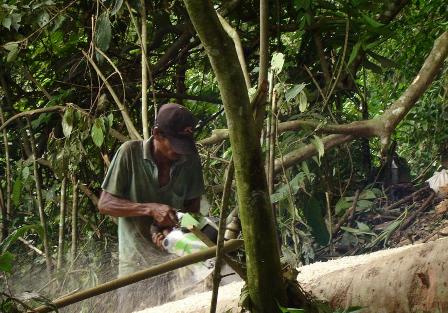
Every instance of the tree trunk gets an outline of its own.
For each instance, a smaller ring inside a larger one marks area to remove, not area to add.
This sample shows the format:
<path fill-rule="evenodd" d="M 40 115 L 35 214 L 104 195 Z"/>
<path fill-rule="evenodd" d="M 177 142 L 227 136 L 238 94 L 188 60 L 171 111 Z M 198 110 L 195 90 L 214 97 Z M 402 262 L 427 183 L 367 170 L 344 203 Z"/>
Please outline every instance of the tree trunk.
<path fill-rule="evenodd" d="M 61 269 L 63 260 L 64 250 L 64 230 L 65 226 L 66 204 L 66 191 L 67 179 L 68 178 L 64 177 L 61 183 L 61 187 L 60 210 L 59 230 L 58 239 L 58 247 L 57 264 L 57 268 L 58 272 Z"/>
<path fill-rule="evenodd" d="M 71 261 L 74 262 L 76 257 L 77 250 L 78 236 L 78 181 L 75 175 L 72 178 L 72 214 L 71 221 L 72 219 L 71 248 Z"/>
<path fill-rule="evenodd" d="M 204 0 L 184 0 L 188 13 L 208 55 L 215 74 L 217 78 L 230 132 L 230 139 L 233 151 L 239 208 L 245 245 L 249 291 L 253 312 L 267 312 L 271 313 L 280 311 L 276 302 L 284 303 L 285 295 L 280 272 L 280 261 L 272 211 L 267 185 L 260 144 L 255 123 L 250 105 L 244 78 L 233 43 L 222 27 L 210 1 Z"/>
<path fill-rule="evenodd" d="M 47 227 L 47 220 L 44 209 L 44 205 L 42 195 L 41 178 L 38 167 L 37 160 L 36 150 L 34 138 L 34 133 L 33 135 L 30 119 L 31 118 L 27 117 L 28 127 L 30 133 L 29 135 L 32 153 L 33 161 L 34 175 L 36 188 L 36 192 L 39 212 L 40 220 L 43 229 L 42 236 L 43 243 L 47 269 L 49 276 L 51 273 L 51 261 L 49 247 Z"/>
<path fill-rule="evenodd" d="M 11 171 L 9 149 L 9 144 L 7 136 L 7 129 L 2 129 L 4 151 L 5 165 L 6 193 L 4 197 L 2 197 L 2 240 L 8 235 L 9 221 L 11 218 L 11 208 L 12 186 Z M 5 122 L 5 119 L 3 111 L 3 103 L 0 106 L 0 122 L 2 126 Z M 2 87 L 5 88 L 6 83 L 1 73 L 0 74 L 0 78 Z"/>
<path fill-rule="evenodd" d="M 142 52 L 141 61 L 142 93 L 141 113 L 142 119 L 143 137 L 145 140 L 150 138 L 149 137 L 148 108 L 148 89 L 148 72 L 146 64 L 147 63 L 146 59 L 147 43 L 147 32 L 146 9 L 145 0 L 141 0 L 141 54 Z"/>
<path fill-rule="evenodd" d="M 334 309 L 358 306 L 366 307 L 361 313 L 407 313 L 446 312 L 448 308 L 448 269 L 446 265 L 446 252 L 448 248 L 448 237 L 436 241 L 380 251 L 369 254 L 342 258 L 325 262 L 319 262 L 299 268 L 298 281 L 305 290 L 318 299 L 329 302 Z M 211 292 L 196 295 L 174 302 L 142 311 L 140 313 L 168 312 L 173 313 L 207 313 Z M 239 312 L 238 307 L 240 292 L 243 283 L 234 283 L 221 288 L 217 312 L 224 313 L 234 313 Z"/>

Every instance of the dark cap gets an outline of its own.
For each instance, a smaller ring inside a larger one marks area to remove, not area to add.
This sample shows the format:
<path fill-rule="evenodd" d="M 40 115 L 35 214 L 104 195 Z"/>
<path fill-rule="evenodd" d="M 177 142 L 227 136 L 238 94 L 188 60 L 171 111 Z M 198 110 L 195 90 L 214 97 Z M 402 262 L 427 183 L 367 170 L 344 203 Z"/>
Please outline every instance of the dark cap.
<path fill-rule="evenodd" d="M 197 121 L 189 110 L 183 106 L 173 103 L 167 103 L 162 106 L 159 111 L 156 120 L 155 126 L 159 128 L 165 137 L 167 137 L 174 151 L 179 154 L 190 154 L 197 153 L 197 151 L 193 136 L 193 131 Z"/>

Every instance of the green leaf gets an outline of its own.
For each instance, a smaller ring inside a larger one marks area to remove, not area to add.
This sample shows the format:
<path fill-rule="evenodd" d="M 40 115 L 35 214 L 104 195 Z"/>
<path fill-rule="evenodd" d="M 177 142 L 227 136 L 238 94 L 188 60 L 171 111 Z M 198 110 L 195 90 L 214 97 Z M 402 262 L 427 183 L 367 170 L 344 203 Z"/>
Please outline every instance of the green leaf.
<path fill-rule="evenodd" d="M 108 122 L 108 127 L 111 128 L 112 128 L 113 124 L 113 122 L 114 118 L 113 113 L 111 113 L 107 116 Z"/>
<path fill-rule="evenodd" d="M 289 101 L 294 98 L 304 89 L 305 85 L 306 84 L 303 83 L 295 85 L 288 90 L 285 95 L 285 100 L 288 101 Z"/>
<path fill-rule="evenodd" d="M 271 68 L 274 73 L 279 74 L 281 71 L 283 67 L 284 63 L 284 55 L 281 53 L 279 53 L 275 52 L 271 60 Z"/>
<path fill-rule="evenodd" d="M 360 199 L 362 200 L 358 200 L 357 204 L 357 208 L 358 207 L 362 209 L 370 209 L 372 207 L 373 203 L 372 201 L 366 200 Z"/>
<path fill-rule="evenodd" d="M 23 183 L 21 179 L 16 179 L 14 182 L 13 186 L 12 199 L 13 202 L 15 206 L 18 206 L 20 201 L 20 197 L 21 197 Z"/>
<path fill-rule="evenodd" d="M 15 258 L 15 257 L 12 253 L 8 252 L 6 252 L 0 255 L 0 271 L 7 272 L 11 272 L 13 266 L 13 262 Z"/>
<path fill-rule="evenodd" d="M 324 149 L 324 144 L 320 137 L 319 137 L 316 135 L 314 135 L 314 139 L 311 140 L 312 143 L 316 148 L 318 152 L 318 157 L 319 161 L 320 159 L 324 154 L 325 148 Z"/>
<path fill-rule="evenodd" d="M 365 14 L 362 14 L 362 20 L 368 25 L 372 27 L 373 28 L 379 28 L 384 26 L 385 25 L 377 21 L 369 16 Z"/>
<path fill-rule="evenodd" d="M 43 11 L 42 13 L 38 15 L 37 20 L 37 22 L 40 27 L 44 27 L 45 26 L 49 23 L 50 19 L 50 16 L 47 11 Z"/>
<path fill-rule="evenodd" d="M 352 203 L 348 202 L 345 197 L 341 197 L 337 203 L 336 203 L 335 207 L 335 211 L 336 215 L 342 215 L 346 210 L 352 206 Z"/>
<path fill-rule="evenodd" d="M 356 221 L 358 229 L 363 232 L 371 232 L 371 231 L 368 225 L 364 223 L 357 221 Z"/>
<path fill-rule="evenodd" d="M 0 253 L 6 253 L 9 247 L 21 237 L 28 232 L 32 230 L 36 232 L 41 238 L 43 234 L 43 229 L 41 225 L 35 224 L 32 225 L 26 225 L 22 226 L 15 230 L 3 240 L 0 244 Z"/>
<path fill-rule="evenodd" d="M 22 16 L 22 15 L 18 13 L 15 13 L 11 14 L 11 25 L 17 32 L 21 25 L 20 24 Z"/>
<path fill-rule="evenodd" d="M 4 18 L 2 22 L 2 25 L 9 30 L 10 30 L 11 24 L 12 24 L 12 20 L 10 16 L 8 16 Z"/>
<path fill-rule="evenodd" d="M 362 41 L 358 41 L 354 46 L 350 55 L 349 60 L 347 64 L 348 67 L 354 60 L 357 56 L 359 51 L 362 46 L 363 42 Z"/>
<path fill-rule="evenodd" d="M 111 15 L 115 15 L 120 9 L 122 7 L 123 1 L 124 0 L 114 0 L 113 6 L 110 13 Z"/>
<path fill-rule="evenodd" d="M 73 129 L 74 119 L 74 115 L 73 108 L 71 107 L 67 107 L 67 108 L 65 111 L 62 121 L 62 126 L 63 132 L 65 137 L 70 137 L 70 135 Z"/>
<path fill-rule="evenodd" d="M 22 171 L 22 178 L 24 181 L 29 177 L 30 173 L 30 168 L 27 166 L 23 168 Z"/>
<path fill-rule="evenodd" d="M 305 112 L 308 106 L 307 96 L 306 96 L 305 92 L 302 91 L 299 95 L 299 109 L 301 113 Z"/>
<path fill-rule="evenodd" d="M 95 44 L 98 48 L 104 52 L 108 50 L 111 40 L 112 37 L 111 24 L 108 11 L 106 11 L 101 14 L 98 19 L 96 24 L 95 35 Z"/>
<path fill-rule="evenodd" d="M 373 191 L 369 189 L 368 189 L 366 190 L 365 190 L 359 195 L 359 199 L 368 200 L 376 199 L 377 197 Z"/>
<path fill-rule="evenodd" d="M 91 132 L 91 136 L 95 145 L 98 147 L 101 147 L 104 141 L 104 131 L 103 133 L 104 124 L 103 120 L 99 119 L 96 119 L 92 127 Z"/>

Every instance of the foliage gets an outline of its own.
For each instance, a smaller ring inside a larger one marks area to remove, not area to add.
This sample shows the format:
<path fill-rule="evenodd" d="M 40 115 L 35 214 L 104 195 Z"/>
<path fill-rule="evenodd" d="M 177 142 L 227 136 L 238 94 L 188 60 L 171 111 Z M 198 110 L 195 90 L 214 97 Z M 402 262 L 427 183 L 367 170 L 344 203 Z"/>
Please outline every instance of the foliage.
<path fill-rule="evenodd" d="M 411 1 L 389 17 L 386 13 L 398 1 L 295 1 L 270 3 L 269 19 L 272 29 L 270 40 L 272 85 L 278 104 L 278 112 L 268 110 L 266 118 L 279 123 L 297 120 L 314 120 L 318 125 L 276 134 L 275 157 L 278 161 L 289 153 L 312 144 L 318 154 L 276 174 L 271 201 L 275 207 L 284 260 L 296 266 L 313 262 L 319 257 L 317 251 L 329 243 L 331 226 L 353 205 L 355 189 L 363 190 L 357 202 L 358 216 L 372 212 L 384 193 L 378 186 L 368 186 L 372 170 L 380 164 L 380 140 L 372 139 L 367 144 L 357 141 L 333 150 L 325 149 L 323 127 L 329 124 L 342 124 L 379 116 L 410 84 L 432 46 L 434 39 L 447 29 L 448 4 L 442 0 Z M 32 230 L 39 221 L 29 141 L 30 133 L 35 137 L 51 249 L 50 254 L 55 257 L 57 248 L 62 177 L 79 181 L 84 190 L 98 196 L 101 190 L 100 185 L 113 154 L 121 143 L 119 138 L 128 136 L 120 110 L 95 71 L 83 57 L 82 50 L 93 58 L 127 109 L 137 128 L 141 128 L 140 109 L 141 84 L 139 31 L 131 21 L 130 11 L 122 0 L 99 1 L 35 0 L 4 0 L 0 5 L 0 104 L 5 120 L 27 111 L 63 106 L 62 110 L 31 115 L 32 130 L 27 130 L 24 118 L 15 119 L 6 129 L 11 167 L 11 192 L 7 195 L 6 158 L 4 143 L 0 149 L 0 186 L 5 204 L 8 196 L 13 204 L 9 220 L 10 234 L 2 243 L 0 269 L 26 272 L 25 267 L 10 269 L 23 253 L 10 243 Z M 196 134 L 198 140 L 207 138 L 213 130 L 229 127 L 222 106 L 217 82 L 203 48 L 193 31 L 181 1 L 147 1 L 148 50 L 147 59 L 151 72 L 149 116 L 153 116 L 163 102 L 179 102 L 191 109 L 200 121 Z M 439 168 L 447 150 L 447 92 L 448 72 L 446 66 L 440 70 L 434 82 L 392 135 L 398 143 L 398 153 L 408 161 L 413 175 L 421 182 Z M 251 1 L 239 1 L 237 8 L 226 7 L 231 1 L 214 1 L 240 36 L 254 91 L 258 77 L 258 39 L 259 33 L 258 6 Z M 217 215 L 221 202 L 220 187 L 223 183 L 224 171 L 232 155 L 230 144 L 226 141 L 212 147 L 200 147 L 211 215 Z M 86 242 L 94 236 L 101 245 L 107 246 L 116 239 L 116 225 L 109 219 L 103 221 L 90 197 L 82 195 L 80 199 L 80 242 Z M 405 218 L 405 214 L 381 231 L 376 231 L 362 219 L 341 227 L 344 242 L 368 241 L 367 249 L 386 245 L 391 235 Z M 70 243 L 71 217 L 67 217 L 63 240 Z M 129 1 L 132 16 L 139 16 L 139 1 Z M 73 203 L 73 185 L 68 183 L 67 206 Z M 37 248 L 42 248 L 41 240 L 33 234 L 27 234 Z M 267 142 L 263 141 L 264 153 L 269 151 Z M 43 259 L 36 257 L 35 263 L 40 267 Z M 231 205 L 236 207 L 236 199 L 232 196 Z M 105 53 L 107 61 L 95 48 Z M 69 254 L 67 243 L 63 254 Z M 96 281 L 91 275 L 85 281 Z"/>

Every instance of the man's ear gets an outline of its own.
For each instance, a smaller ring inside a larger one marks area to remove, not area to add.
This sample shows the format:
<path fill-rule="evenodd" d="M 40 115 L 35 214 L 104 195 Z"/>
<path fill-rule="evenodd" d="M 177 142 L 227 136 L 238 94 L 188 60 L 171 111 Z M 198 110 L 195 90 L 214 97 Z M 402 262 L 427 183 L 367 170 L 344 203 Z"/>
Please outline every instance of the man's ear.
<path fill-rule="evenodd" d="M 164 137 L 165 137 L 163 132 L 158 127 L 154 127 L 153 129 L 152 127 L 152 135 L 155 140 L 160 141 L 164 139 Z"/>

